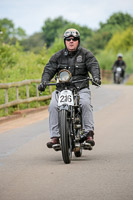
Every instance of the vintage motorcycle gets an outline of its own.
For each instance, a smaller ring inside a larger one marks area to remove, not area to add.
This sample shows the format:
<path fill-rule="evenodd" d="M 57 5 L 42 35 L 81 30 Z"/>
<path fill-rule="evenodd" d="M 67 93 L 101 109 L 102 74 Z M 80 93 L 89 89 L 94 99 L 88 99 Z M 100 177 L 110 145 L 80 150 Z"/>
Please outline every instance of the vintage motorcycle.
<path fill-rule="evenodd" d="M 91 78 L 87 77 L 86 79 L 75 81 L 70 81 L 71 77 L 71 73 L 68 70 L 64 69 L 59 72 L 59 74 L 57 78 L 56 77 L 57 82 L 55 83 L 47 83 L 47 86 L 53 85 L 60 86 L 61 90 L 59 93 L 58 104 L 58 116 L 59 128 L 60 140 L 60 144 L 56 144 L 51 147 L 56 151 L 62 150 L 62 154 L 63 162 L 67 164 L 71 162 L 72 157 L 72 153 L 73 151 L 76 157 L 81 157 L 82 153 L 82 149 L 88 150 L 92 150 L 92 146 L 89 144 L 81 141 L 84 131 L 82 127 L 82 110 L 80 105 L 79 102 L 80 96 L 79 98 L 78 90 L 75 85 L 75 83 L 79 82 L 88 81 L 93 81 Z"/>
<path fill-rule="evenodd" d="M 120 84 L 123 80 L 122 72 L 123 74 L 122 70 L 124 69 L 121 67 L 116 67 L 115 70 L 114 77 L 115 75 L 114 79 L 116 84 Z"/>

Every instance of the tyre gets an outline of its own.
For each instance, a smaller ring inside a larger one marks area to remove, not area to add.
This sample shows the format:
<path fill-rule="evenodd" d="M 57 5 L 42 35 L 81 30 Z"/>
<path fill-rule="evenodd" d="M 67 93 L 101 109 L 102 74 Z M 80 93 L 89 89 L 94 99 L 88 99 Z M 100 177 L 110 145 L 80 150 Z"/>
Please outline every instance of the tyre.
<path fill-rule="evenodd" d="M 75 157 L 81 157 L 82 155 L 82 149 L 78 150 L 80 151 L 74 151 Z"/>
<path fill-rule="evenodd" d="M 66 110 L 63 110 L 59 111 L 59 126 L 61 141 L 61 146 L 62 156 L 64 163 L 69 164 L 71 162 L 72 152 L 72 144 L 70 135 L 70 131 L 68 117 L 68 111 Z"/>

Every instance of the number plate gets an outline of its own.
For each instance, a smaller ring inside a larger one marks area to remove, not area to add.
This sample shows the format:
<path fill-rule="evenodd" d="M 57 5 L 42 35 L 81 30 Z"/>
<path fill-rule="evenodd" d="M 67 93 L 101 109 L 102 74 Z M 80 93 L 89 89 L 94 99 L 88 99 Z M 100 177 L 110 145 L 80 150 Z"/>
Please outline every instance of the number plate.
<path fill-rule="evenodd" d="M 58 106 L 60 106 L 64 104 L 71 105 L 73 106 L 74 105 L 73 96 L 72 92 L 69 90 L 64 90 L 60 92 L 58 103 Z"/>

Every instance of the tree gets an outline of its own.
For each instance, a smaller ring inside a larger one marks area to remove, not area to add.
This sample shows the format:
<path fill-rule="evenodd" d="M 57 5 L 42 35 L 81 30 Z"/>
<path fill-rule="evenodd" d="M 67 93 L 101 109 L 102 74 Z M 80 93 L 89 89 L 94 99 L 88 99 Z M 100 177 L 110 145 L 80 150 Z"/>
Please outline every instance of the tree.
<path fill-rule="evenodd" d="M 118 53 L 119 51 L 124 52 L 129 51 L 133 46 L 133 26 L 131 27 L 130 27 L 121 33 L 118 33 L 114 34 L 112 38 L 109 42 L 106 48 L 107 51 L 113 50 L 111 51 Z"/>
<path fill-rule="evenodd" d="M 26 32 L 24 31 L 25 30 L 20 27 L 18 27 L 15 31 L 15 36 L 20 40 L 24 39 L 26 36 Z"/>
<path fill-rule="evenodd" d="M 111 38 L 111 34 L 108 32 L 98 33 L 100 32 L 94 32 L 92 36 L 91 37 L 87 37 L 84 42 L 84 47 L 88 49 L 94 53 L 95 54 L 99 52 L 99 50 L 105 49 L 104 48 L 110 39 Z"/>
<path fill-rule="evenodd" d="M 21 28 L 20 27 L 16 29 L 13 22 L 11 22 L 13 21 L 6 18 L 2 18 L 4 19 L 0 19 L 0 29 L 2 41 L 5 43 L 10 43 L 8 42 L 12 43 L 12 41 L 18 41 L 16 40 L 21 39 L 25 37 L 26 35 L 25 31 Z"/>
<path fill-rule="evenodd" d="M 133 25 L 133 17 L 130 15 L 126 13 L 127 14 L 125 14 L 121 12 L 117 12 L 119 13 L 115 13 L 111 16 L 110 17 L 107 21 L 106 23 L 100 23 L 100 30 L 103 31 L 107 30 L 111 32 L 112 33 L 113 33 L 119 30 L 123 30 L 130 26 L 131 25 Z"/>
<path fill-rule="evenodd" d="M 38 32 L 40 33 L 35 33 L 26 39 L 25 39 L 21 41 L 20 40 L 20 44 L 23 46 L 24 51 L 32 51 L 36 53 L 40 53 L 39 52 L 43 47 L 45 43 L 44 36 L 42 32 Z"/>
<path fill-rule="evenodd" d="M 58 35 L 58 30 L 63 27 L 67 24 L 68 24 L 68 21 L 63 19 L 63 17 L 59 16 L 61 17 L 56 18 L 53 20 L 52 21 L 49 17 L 45 22 L 43 27 L 42 28 L 42 30 L 44 35 L 45 41 L 47 45 L 48 48 L 52 43 L 53 43 L 55 39 Z"/>
<path fill-rule="evenodd" d="M 116 13 L 115 13 L 108 19 L 107 19 L 106 23 L 100 23 L 100 28 L 96 31 L 94 33 L 92 36 L 92 37 L 87 38 L 85 42 L 85 47 L 90 49 L 91 51 L 95 53 L 99 52 L 99 51 L 104 49 L 108 43 L 115 33 L 119 32 L 120 33 L 121 33 L 130 26 L 133 25 L 133 18 L 132 16 L 128 14 L 124 14 L 120 12 Z"/>
<path fill-rule="evenodd" d="M 14 25 L 12 21 L 7 19 L 8 18 L 3 18 L 5 19 L 1 19 L 0 22 L 0 29 L 2 33 L 2 35 L 4 42 L 8 42 L 10 37 L 14 36 Z"/>

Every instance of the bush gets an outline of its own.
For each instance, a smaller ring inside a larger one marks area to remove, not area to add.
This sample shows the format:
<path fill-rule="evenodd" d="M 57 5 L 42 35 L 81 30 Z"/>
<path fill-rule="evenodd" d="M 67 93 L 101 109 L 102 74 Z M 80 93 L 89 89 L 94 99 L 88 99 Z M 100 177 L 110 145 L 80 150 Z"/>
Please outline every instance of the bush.
<path fill-rule="evenodd" d="M 10 69 L 11 70 L 18 61 L 18 52 L 16 47 L 8 45 L 9 44 L 4 44 L 4 43 L 0 45 L 0 66 L 1 82 L 4 77 L 4 72 L 6 69 Z"/>
<path fill-rule="evenodd" d="M 133 27 L 129 27 L 129 28 L 122 32 L 119 32 L 113 35 L 112 39 L 110 40 L 106 48 L 107 51 L 113 50 L 115 53 L 120 52 L 125 52 L 130 50 L 133 46 Z"/>
<path fill-rule="evenodd" d="M 102 51 L 96 56 L 99 62 L 101 70 L 102 69 L 112 70 L 112 67 L 114 63 L 117 59 L 117 55 L 119 52 L 116 53 L 111 50 L 109 51 L 106 50 Z M 131 51 L 123 52 L 122 51 L 123 55 L 123 59 L 126 63 L 127 67 L 126 69 L 126 73 L 131 74 L 129 73 L 133 73 L 133 58 L 132 60 L 133 56 L 133 48 L 131 49 L 129 50 Z"/>

